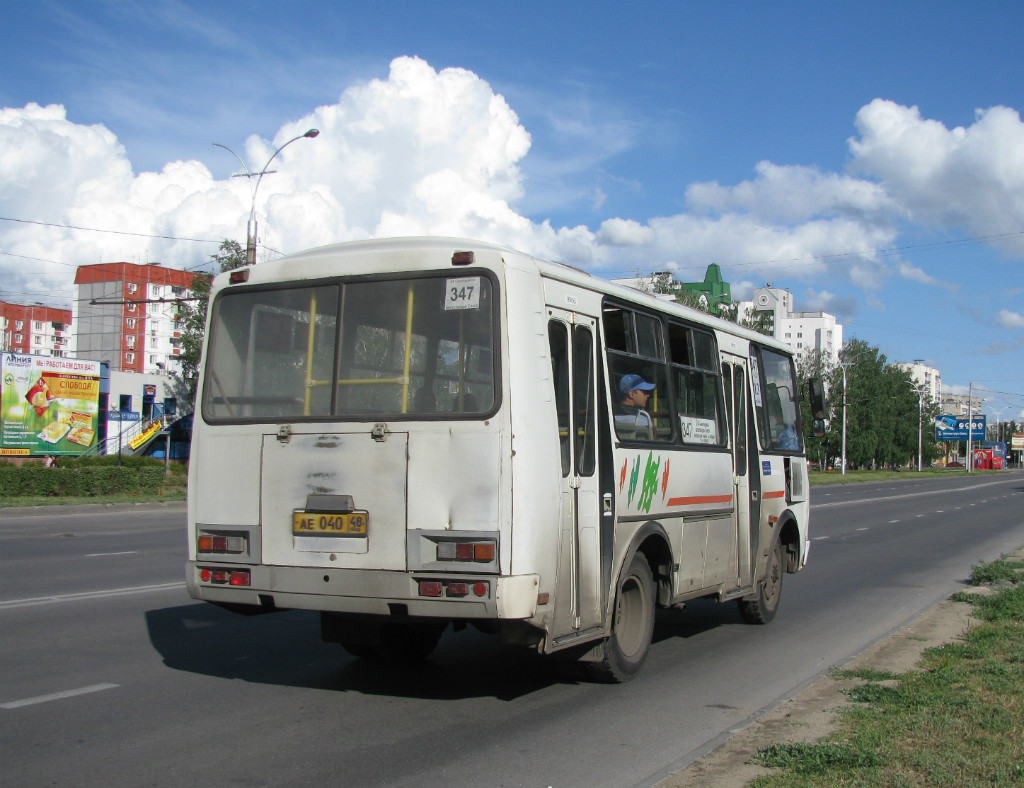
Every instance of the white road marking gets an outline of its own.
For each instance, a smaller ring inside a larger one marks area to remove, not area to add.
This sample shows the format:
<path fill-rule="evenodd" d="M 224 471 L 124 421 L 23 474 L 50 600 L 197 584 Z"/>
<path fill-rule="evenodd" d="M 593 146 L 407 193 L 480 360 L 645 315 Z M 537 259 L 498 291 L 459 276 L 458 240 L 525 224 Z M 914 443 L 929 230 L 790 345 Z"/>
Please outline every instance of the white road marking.
<path fill-rule="evenodd" d="M 131 551 L 112 552 L 106 553 L 102 553 L 86 554 L 85 557 L 104 557 L 113 556 L 128 555 L 137 553 L 138 552 L 133 550 Z"/>
<path fill-rule="evenodd" d="M 77 696 L 115 688 L 120 685 L 108 683 L 102 683 L 55 693 L 33 697 L 1 704 L 0 708 L 7 709 L 13 709 Z"/>
<path fill-rule="evenodd" d="M 168 583 L 85 592 L 30 598 L 0 601 L 0 610 L 44 604 L 77 601 L 81 600 L 133 594 L 174 589 L 184 587 L 184 582 Z"/>
<path fill-rule="evenodd" d="M 862 498 L 816 504 L 812 501 L 811 508 L 826 508 L 867 503 L 890 500 L 900 500 L 913 497 L 926 496 L 934 497 L 938 495 L 964 492 L 982 487 L 993 486 L 999 484 L 1005 484 L 1007 480 L 999 480 L 965 487 L 949 488 L 938 490 L 903 493 L 896 495 L 881 496 L 873 498 Z"/>

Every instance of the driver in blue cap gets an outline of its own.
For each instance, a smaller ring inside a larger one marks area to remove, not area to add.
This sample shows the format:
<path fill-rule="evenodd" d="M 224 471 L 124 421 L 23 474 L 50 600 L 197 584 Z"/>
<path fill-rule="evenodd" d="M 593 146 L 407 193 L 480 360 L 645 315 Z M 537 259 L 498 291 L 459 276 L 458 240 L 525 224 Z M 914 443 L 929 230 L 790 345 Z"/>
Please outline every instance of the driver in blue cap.
<path fill-rule="evenodd" d="M 615 409 L 615 418 L 620 436 L 653 439 L 653 423 L 650 415 L 645 409 L 651 390 L 655 389 L 655 384 L 645 381 L 639 374 L 627 374 L 620 379 L 619 386 L 620 400 Z M 629 435 L 623 435 L 618 425 L 634 428 L 628 432 L 635 430 L 635 434 Z"/>

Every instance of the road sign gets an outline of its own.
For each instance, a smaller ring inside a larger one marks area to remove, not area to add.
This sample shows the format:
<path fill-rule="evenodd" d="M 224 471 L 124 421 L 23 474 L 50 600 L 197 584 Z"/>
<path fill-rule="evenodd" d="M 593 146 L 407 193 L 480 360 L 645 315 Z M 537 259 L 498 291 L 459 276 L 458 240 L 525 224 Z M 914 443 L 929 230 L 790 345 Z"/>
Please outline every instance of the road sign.
<path fill-rule="evenodd" d="M 135 422 L 141 420 L 141 414 L 138 412 L 128 411 L 112 410 L 108 412 L 108 421 Z"/>

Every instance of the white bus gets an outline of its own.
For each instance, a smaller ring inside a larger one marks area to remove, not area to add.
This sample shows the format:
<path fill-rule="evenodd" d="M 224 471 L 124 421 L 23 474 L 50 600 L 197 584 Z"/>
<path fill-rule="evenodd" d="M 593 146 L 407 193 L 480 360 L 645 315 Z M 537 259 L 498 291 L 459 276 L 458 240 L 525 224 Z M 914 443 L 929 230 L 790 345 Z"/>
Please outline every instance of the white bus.
<path fill-rule="evenodd" d="M 214 279 L 195 419 L 189 478 L 187 583 L 190 595 L 245 614 L 295 608 L 320 611 L 322 637 L 359 656 L 414 660 L 430 654 L 448 624 L 499 633 L 505 641 L 579 659 L 598 680 L 626 681 L 642 666 L 651 641 L 655 610 L 697 598 L 737 601 L 744 620 L 770 622 L 779 604 L 783 573 L 802 570 L 808 555 L 808 482 L 793 358 L 788 346 L 729 322 L 508 249 L 459 239 L 412 238 L 333 245 L 223 274 Z"/>

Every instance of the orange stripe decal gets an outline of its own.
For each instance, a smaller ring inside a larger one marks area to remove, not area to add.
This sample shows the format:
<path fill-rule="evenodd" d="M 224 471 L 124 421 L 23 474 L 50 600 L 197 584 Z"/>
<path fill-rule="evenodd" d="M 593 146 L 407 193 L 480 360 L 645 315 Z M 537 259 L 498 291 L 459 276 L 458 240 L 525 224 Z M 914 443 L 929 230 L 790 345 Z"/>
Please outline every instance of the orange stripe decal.
<path fill-rule="evenodd" d="M 682 497 L 673 498 L 668 500 L 668 506 L 679 506 L 718 503 L 731 503 L 733 499 L 732 493 L 727 495 L 704 496 Z"/>
<path fill-rule="evenodd" d="M 776 498 L 781 498 L 785 496 L 785 491 L 783 490 L 767 492 L 765 492 L 762 497 L 765 499 Z"/>

